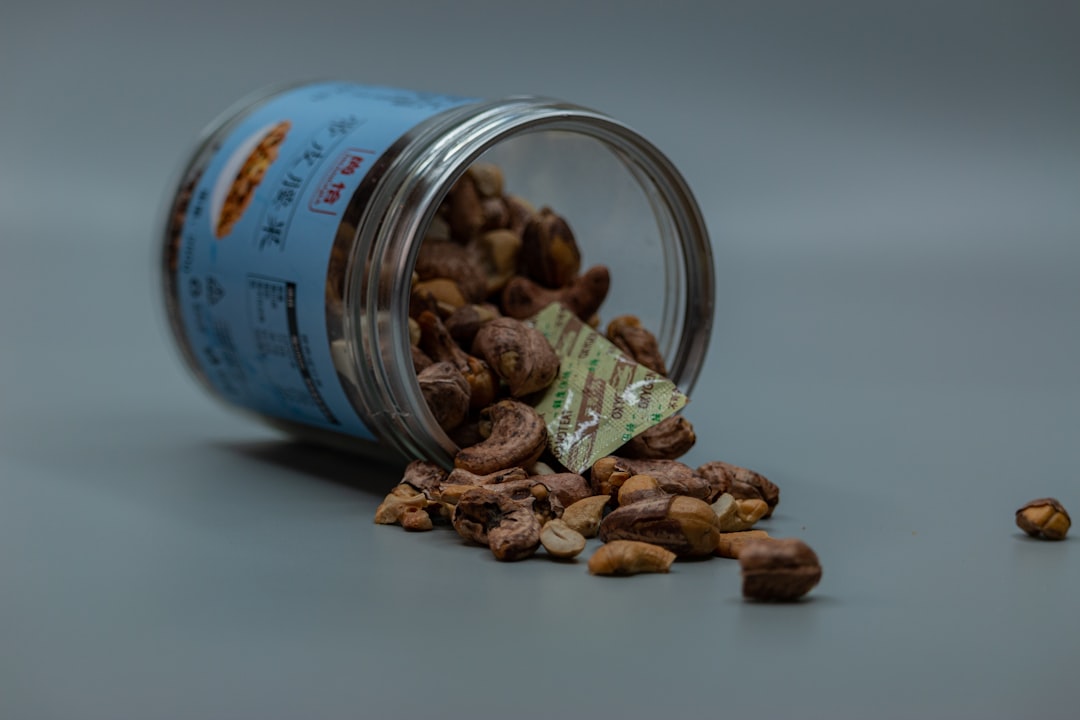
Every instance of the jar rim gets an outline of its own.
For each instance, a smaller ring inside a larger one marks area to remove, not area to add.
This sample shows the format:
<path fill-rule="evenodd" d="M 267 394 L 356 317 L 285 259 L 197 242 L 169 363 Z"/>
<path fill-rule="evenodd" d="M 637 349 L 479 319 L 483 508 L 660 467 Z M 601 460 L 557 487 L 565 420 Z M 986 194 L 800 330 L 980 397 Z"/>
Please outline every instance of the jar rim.
<path fill-rule="evenodd" d="M 668 374 L 688 394 L 702 367 L 712 327 L 714 295 L 713 257 L 702 214 L 684 178 L 661 151 L 628 126 L 608 116 L 580 106 L 538 96 L 519 96 L 454 108 L 427 120 L 404 137 L 369 197 L 353 203 L 362 208 L 346 282 L 345 317 L 352 346 L 364 348 L 350 356 L 365 411 L 375 419 L 376 431 L 406 457 L 422 457 L 450 467 L 456 447 L 425 405 L 412 363 L 407 320 L 412 271 L 426 230 L 450 187 L 488 150 L 511 139 L 535 132 L 563 131 L 596 139 L 612 150 L 648 195 L 655 215 L 665 212 L 668 226 L 659 231 L 673 235 L 677 248 L 664 243 L 665 252 L 676 252 L 684 265 L 695 271 L 685 273 L 687 285 L 675 309 L 682 331 Z"/>

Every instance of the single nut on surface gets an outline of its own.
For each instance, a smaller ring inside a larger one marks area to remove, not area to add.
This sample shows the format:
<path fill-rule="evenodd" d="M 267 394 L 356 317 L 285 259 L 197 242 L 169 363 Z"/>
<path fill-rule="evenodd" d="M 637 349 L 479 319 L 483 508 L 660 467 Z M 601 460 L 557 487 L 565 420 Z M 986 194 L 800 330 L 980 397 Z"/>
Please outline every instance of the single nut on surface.
<path fill-rule="evenodd" d="M 544 207 L 527 221 L 523 230 L 520 260 L 520 272 L 548 288 L 560 288 L 566 286 L 577 277 L 581 264 L 581 255 L 573 233 L 565 220 L 549 208 Z"/>
<path fill-rule="evenodd" d="M 460 496 L 455 506 L 452 518 L 453 527 L 465 539 L 488 546 L 498 560 L 509 561 L 522 559 L 533 554 L 540 544 L 540 526 L 533 514 L 531 503 L 520 503 L 513 500 L 507 495 L 496 493 L 484 488 L 472 488 Z"/>
<path fill-rule="evenodd" d="M 484 324 L 477 332 L 472 347 L 473 354 L 483 359 L 499 378 L 507 384 L 511 396 L 517 398 L 537 392 L 549 386 L 557 376 L 560 366 L 560 361 L 550 343 L 540 331 L 512 318 L 497 318 Z"/>
<path fill-rule="evenodd" d="M 433 529 L 433 522 L 426 508 L 422 508 L 414 506 L 407 506 L 404 509 L 400 519 L 400 523 L 403 528 L 410 531 L 428 531 Z"/>
<path fill-rule="evenodd" d="M 779 502 L 779 488 L 764 476 L 751 470 L 724 462 L 714 461 L 700 466 L 695 473 L 706 480 L 712 486 L 714 499 L 725 493 L 729 493 L 738 499 L 749 499 L 758 498 L 764 500 L 770 508 L 764 517 L 769 518 Z"/>
<path fill-rule="evenodd" d="M 1064 507 L 1059 501 L 1053 498 L 1042 498 L 1030 501 L 1016 511 L 1016 523 L 1019 528 L 1032 537 L 1048 540 L 1060 540 L 1064 539 L 1071 525 L 1071 519 Z"/>
<path fill-rule="evenodd" d="M 749 530 L 759 520 L 764 517 L 768 509 L 767 504 L 761 499 L 737 499 L 730 494 L 725 493 L 711 506 L 717 517 L 721 532 L 735 532 Z"/>
<path fill-rule="evenodd" d="M 554 519 L 549 521 L 542 527 L 540 537 L 542 545 L 549 554 L 560 559 L 566 559 L 573 558 L 584 550 L 586 543 L 586 538 L 560 519 Z"/>
<path fill-rule="evenodd" d="M 662 375 L 667 375 L 666 365 L 660 352 L 656 338 L 651 332 L 642 326 L 640 321 L 635 315 L 622 315 L 611 320 L 608 324 L 605 337 L 638 363 Z"/>
<path fill-rule="evenodd" d="M 745 530 L 747 531 L 727 532 L 722 532 L 718 541 L 717 547 L 714 554 L 721 557 L 730 558 L 738 558 L 743 547 L 748 543 L 755 540 L 761 540 L 769 538 L 768 532 L 761 530 Z"/>
<path fill-rule="evenodd" d="M 620 506 L 628 505 L 643 500 L 666 495 L 659 485 L 656 479 L 648 475 L 632 475 L 619 487 L 617 499 Z"/>
<path fill-rule="evenodd" d="M 596 575 L 626 576 L 649 572 L 667 573 L 676 557 L 675 553 L 654 544 L 629 540 L 614 540 L 603 545 L 591 556 L 588 564 L 589 572 Z"/>
<path fill-rule="evenodd" d="M 591 268 L 562 288 L 555 290 L 547 288 L 524 276 L 518 275 L 511 279 L 504 288 L 501 295 L 503 312 L 507 315 L 519 319 L 526 319 L 536 314 L 553 302 L 560 302 L 580 319 L 586 321 L 595 314 L 606 297 L 610 286 L 610 273 L 606 267 L 597 265 Z"/>
<path fill-rule="evenodd" d="M 674 459 L 684 454 L 692 448 L 696 441 L 696 436 L 690 422 L 680 415 L 672 415 L 634 437 L 620 448 L 619 453 L 631 459 Z"/>
<path fill-rule="evenodd" d="M 470 408 L 471 388 L 465 377 L 454 364 L 447 362 L 439 362 L 426 367 L 416 377 L 426 404 L 437 422 L 442 429 L 448 431 L 460 425 L 465 419 Z"/>
<path fill-rule="evenodd" d="M 482 443 L 461 449 L 455 457 L 455 466 L 478 474 L 490 473 L 504 468 L 528 466 L 537 461 L 547 445 L 547 431 L 543 418 L 530 406 L 515 400 L 503 400 L 484 409 L 481 413 L 482 419 L 486 418 L 491 424 L 490 434 Z"/>
<path fill-rule="evenodd" d="M 740 550 L 739 559 L 743 582 L 742 591 L 745 598 L 764 601 L 793 601 L 804 595 L 817 585 L 822 575 L 820 563 L 814 551 L 802 541 L 794 538 L 750 541 Z"/>
<path fill-rule="evenodd" d="M 587 538 L 593 538 L 598 534 L 604 511 L 611 499 L 608 494 L 587 497 L 571 504 L 565 508 L 561 519 L 570 527 Z"/>
<path fill-rule="evenodd" d="M 599 536 L 605 542 L 616 540 L 637 540 L 662 546 L 682 557 L 700 557 L 711 555 L 715 549 L 720 535 L 719 521 L 711 506 L 699 499 L 686 496 L 669 496 L 643 500 L 614 510 L 601 522 Z"/>

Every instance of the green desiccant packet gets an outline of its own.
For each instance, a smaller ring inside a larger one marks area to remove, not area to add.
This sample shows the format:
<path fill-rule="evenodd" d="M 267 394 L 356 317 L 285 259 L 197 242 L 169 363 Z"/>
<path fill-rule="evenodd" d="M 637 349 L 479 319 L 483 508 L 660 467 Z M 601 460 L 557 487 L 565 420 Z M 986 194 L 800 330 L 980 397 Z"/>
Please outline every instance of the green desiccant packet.
<path fill-rule="evenodd" d="M 570 470 L 581 473 L 598 459 L 611 453 L 632 438 L 670 416 L 686 405 L 688 398 L 670 380 L 631 359 L 617 347 L 559 303 L 551 303 L 530 321 L 551 343 L 561 362 L 559 375 L 534 405 L 546 424 L 549 436 L 548 445 L 558 460 Z"/>

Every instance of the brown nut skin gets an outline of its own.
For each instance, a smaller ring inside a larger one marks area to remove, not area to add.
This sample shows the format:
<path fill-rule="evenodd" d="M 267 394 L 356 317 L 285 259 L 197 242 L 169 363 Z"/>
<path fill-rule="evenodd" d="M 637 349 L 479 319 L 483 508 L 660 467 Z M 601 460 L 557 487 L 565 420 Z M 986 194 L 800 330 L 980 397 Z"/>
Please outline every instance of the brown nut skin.
<path fill-rule="evenodd" d="M 533 554 L 540 545 L 540 528 L 529 503 L 517 503 L 508 496 L 492 492 L 484 488 L 472 488 L 459 497 L 452 516 L 453 527 L 465 539 L 488 546 L 499 561 L 511 561 L 523 559 Z"/>
<path fill-rule="evenodd" d="M 553 519 L 544 524 L 541 530 L 541 543 L 547 552 L 554 557 L 561 559 L 569 559 L 575 557 L 583 551 L 586 545 L 586 539 L 560 519 Z"/>
<path fill-rule="evenodd" d="M 467 172 L 452 186 L 447 195 L 448 213 L 447 220 L 450 226 L 452 238 L 457 242 L 464 244 L 475 235 L 484 224 L 484 215 L 479 193 L 472 175 Z"/>
<path fill-rule="evenodd" d="M 713 496 L 709 501 L 713 501 L 724 493 L 729 493 L 738 499 L 763 499 L 769 508 L 764 518 L 770 517 L 778 504 L 780 492 L 779 488 L 764 476 L 751 470 L 724 462 L 714 461 L 702 465 L 695 471 L 698 476 L 704 478 L 712 487 Z"/>
<path fill-rule="evenodd" d="M 436 362 L 451 362 L 462 372 L 470 387 L 470 410 L 478 410 L 491 404 L 497 396 L 498 380 L 489 367 L 481 360 L 467 354 L 457 345 L 441 320 L 434 312 L 422 311 L 416 318 L 421 331 L 420 348 Z"/>
<path fill-rule="evenodd" d="M 463 246 L 449 240 L 438 241 L 426 240 L 421 245 L 414 268 L 418 278 L 421 282 L 444 278 L 452 280 L 461 295 L 470 303 L 481 302 L 487 295 L 487 278 L 482 268 L 477 265 L 471 253 Z"/>
<path fill-rule="evenodd" d="M 1046 540 L 1060 540 L 1064 539 L 1071 525 L 1071 519 L 1064 507 L 1056 498 L 1040 498 L 1029 502 L 1017 510 L 1015 515 L 1017 526 L 1031 537 Z"/>
<path fill-rule="evenodd" d="M 474 485 L 476 486 L 498 484 L 525 479 L 529 477 L 527 471 L 520 467 L 511 467 L 484 474 L 478 474 L 470 472 L 462 468 L 453 468 L 445 478 L 445 483 L 452 484 Z"/>
<path fill-rule="evenodd" d="M 690 450 L 696 442 L 696 436 L 690 422 L 680 415 L 674 415 L 667 418 L 634 437 L 619 449 L 619 454 L 631 459 L 676 459 Z"/>
<path fill-rule="evenodd" d="M 667 495 L 660 487 L 656 479 L 648 475 L 635 475 L 630 477 L 619 487 L 617 497 L 619 506 L 627 505 L 643 500 Z"/>
<path fill-rule="evenodd" d="M 530 406 L 515 400 L 503 400 L 484 409 L 480 416 L 491 421 L 491 431 L 487 439 L 476 445 L 464 448 L 455 456 L 455 466 L 480 475 L 515 466 L 527 466 L 538 460 L 547 445 L 547 429 L 541 416 Z"/>
<path fill-rule="evenodd" d="M 424 400 L 439 426 L 444 430 L 449 431 L 460 425 L 465 420 L 470 407 L 471 389 L 465 377 L 454 364 L 447 362 L 435 363 L 421 371 L 416 377 Z"/>
<path fill-rule="evenodd" d="M 715 498 L 708 482 L 694 474 L 693 469 L 677 460 L 659 459 L 633 459 L 617 456 L 607 456 L 596 461 L 590 472 L 590 480 L 596 494 L 608 493 L 614 495 L 619 487 L 629 476 L 637 474 L 649 475 L 657 479 L 661 489 L 672 495 L 686 495 L 711 502 Z"/>
<path fill-rule="evenodd" d="M 638 363 L 662 375 L 667 376 L 666 365 L 659 349 L 657 340 L 651 332 L 642 326 L 638 317 L 631 315 L 623 315 L 612 319 L 608 324 L 605 337 Z"/>
<path fill-rule="evenodd" d="M 435 362 L 418 347 L 413 345 L 410 347 L 414 371 L 418 374 L 428 367 L 435 363 Z"/>
<path fill-rule="evenodd" d="M 683 496 L 670 496 L 643 500 L 614 510 L 601 522 L 599 536 L 605 542 L 616 540 L 635 540 L 652 543 L 668 549 L 681 557 L 701 557 L 711 555 L 716 547 L 720 532 L 717 517 L 711 506 L 699 499 Z"/>
<path fill-rule="evenodd" d="M 447 478 L 447 471 L 435 463 L 420 460 L 416 460 L 409 463 L 406 467 L 400 482 L 411 486 L 422 492 L 430 499 L 434 497 L 442 484 Z"/>
<path fill-rule="evenodd" d="M 802 541 L 794 538 L 751 541 L 744 546 L 738 555 L 743 581 L 742 592 L 745 598 L 762 601 L 789 602 L 800 598 L 818 584 L 822 575 L 820 563 L 814 551 Z"/>
<path fill-rule="evenodd" d="M 526 223 L 522 235 L 522 245 L 519 263 L 519 272 L 547 288 L 557 289 L 566 286 L 577 277 L 581 266 L 581 255 L 573 233 L 566 221 L 547 206 L 532 215 Z"/>
<path fill-rule="evenodd" d="M 626 576 L 649 572 L 667 573 L 676 558 L 675 553 L 651 543 L 628 540 L 614 540 L 600 547 L 590 558 L 588 565 L 589 571 L 592 575 Z"/>
<path fill-rule="evenodd" d="M 560 360 L 549 342 L 540 331 L 512 318 L 498 318 L 484 324 L 476 334 L 472 347 L 472 353 L 483 359 L 499 378 L 507 384 L 511 397 L 519 398 L 547 388 L 558 375 Z"/>
<path fill-rule="evenodd" d="M 504 179 L 502 171 L 498 165 L 491 163 L 475 163 L 467 169 L 466 174 L 470 176 L 474 183 L 477 194 L 482 198 L 494 198 L 503 195 Z"/>
<path fill-rule="evenodd" d="M 454 341 L 458 343 L 460 347 L 471 347 L 477 333 L 484 324 L 501 316 L 495 306 L 487 304 L 469 304 L 459 308 L 446 318 L 444 324 Z"/>
<path fill-rule="evenodd" d="M 591 268 L 564 287 L 557 290 L 548 289 L 528 278 L 520 275 L 514 277 L 506 285 L 501 295 L 503 313 L 511 318 L 524 319 L 531 317 L 553 302 L 560 302 L 580 319 L 586 321 L 595 314 L 606 297 L 610 286 L 610 273 L 606 267 L 597 265 Z"/>

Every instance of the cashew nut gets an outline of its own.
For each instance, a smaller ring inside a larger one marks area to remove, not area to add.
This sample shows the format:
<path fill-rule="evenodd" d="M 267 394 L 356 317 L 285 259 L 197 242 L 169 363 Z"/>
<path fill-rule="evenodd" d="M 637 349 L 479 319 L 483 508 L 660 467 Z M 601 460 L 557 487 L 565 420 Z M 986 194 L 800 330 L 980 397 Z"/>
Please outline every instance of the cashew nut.
<path fill-rule="evenodd" d="M 483 442 L 460 450 L 455 458 L 455 466 L 479 474 L 491 472 L 504 468 L 529 465 L 536 461 L 545 449 L 547 442 L 547 431 L 543 418 L 530 406 L 515 400 L 503 400 L 484 409 L 481 413 L 482 418 L 487 418 L 491 423 L 490 435 Z"/>
<path fill-rule="evenodd" d="M 507 383 L 511 397 L 517 398 L 537 392 L 549 386 L 559 373 L 560 361 L 550 343 L 540 331 L 512 318 L 498 318 L 484 324 L 476 334 L 472 347 L 473 353 L 483 359 L 501 379 Z"/>
<path fill-rule="evenodd" d="M 587 321 L 599 308 L 606 296 L 610 286 L 610 273 L 606 267 L 598 265 L 591 268 L 562 288 L 556 289 L 548 289 L 528 278 L 520 275 L 511 279 L 502 292 L 502 303 L 505 314 L 513 318 L 524 319 L 531 317 L 553 302 L 559 301 L 583 321 Z"/>
<path fill-rule="evenodd" d="M 681 415 L 674 415 L 667 418 L 634 437 L 620 448 L 620 453 L 628 458 L 653 459 L 674 459 L 684 454 L 692 448 L 697 440 L 692 425 Z"/>
<path fill-rule="evenodd" d="M 676 557 L 675 553 L 653 544 L 639 541 L 625 540 L 614 540 L 600 547 L 591 557 L 588 564 L 589 572 L 595 575 L 605 575 L 626 576 L 648 572 L 667 573 Z"/>

